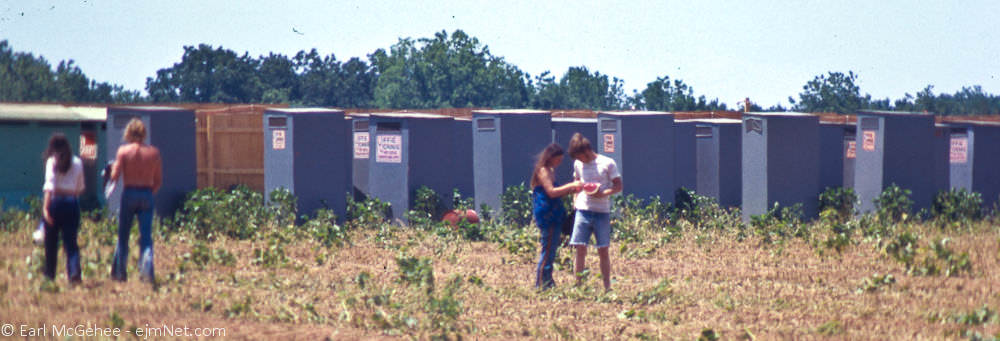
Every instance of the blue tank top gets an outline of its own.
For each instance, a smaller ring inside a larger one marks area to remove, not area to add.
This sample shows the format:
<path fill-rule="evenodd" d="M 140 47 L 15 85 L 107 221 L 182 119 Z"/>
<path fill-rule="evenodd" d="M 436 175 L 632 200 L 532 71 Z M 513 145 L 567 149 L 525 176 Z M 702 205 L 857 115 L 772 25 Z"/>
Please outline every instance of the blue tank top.
<path fill-rule="evenodd" d="M 539 185 L 534 188 L 532 193 L 533 205 L 533 212 L 536 223 L 540 228 L 561 228 L 562 221 L 565 217 L 566 213 L 562 200 L 559 198 L 550 198 L 546 193 L 543 187 Z M 553 183 L 554 188 L 558 186 L 558 183 Z"/>

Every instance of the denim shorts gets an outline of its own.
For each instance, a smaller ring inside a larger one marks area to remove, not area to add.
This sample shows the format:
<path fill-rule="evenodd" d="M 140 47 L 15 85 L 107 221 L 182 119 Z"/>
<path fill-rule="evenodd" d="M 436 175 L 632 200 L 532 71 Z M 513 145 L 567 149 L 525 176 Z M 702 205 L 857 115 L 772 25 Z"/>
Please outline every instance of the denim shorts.
<path fill-rule="evenodd" d="M 569 245 L 588 245 L 592 233 L 596 240 L 596 247 L 601 248 L 610 246 L 610 234 L 611 230 L 610 221 L 610 214 L 583 210 L 577 210 L 573 230 Z"/>

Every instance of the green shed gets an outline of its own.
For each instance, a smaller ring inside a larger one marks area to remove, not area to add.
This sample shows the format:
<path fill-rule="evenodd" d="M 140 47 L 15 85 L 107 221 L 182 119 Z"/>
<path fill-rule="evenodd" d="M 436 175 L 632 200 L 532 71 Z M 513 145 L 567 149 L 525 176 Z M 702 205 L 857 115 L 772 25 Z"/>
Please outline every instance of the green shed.
<path fill-rule="evenodd" d="M 47 146 L 48 140 L 53 133 L 60 132 L 65 134 L 75 152 L 84 162 L 87 181 L 87 189 L 81 199 L 81 207 L 85 210 L 99 207 L 102 202 L 98 187 L 99 167 L 103 156 L 98 152 L 104 121 L 100 108 L 68 107 L 56 104 L 36 104 L 0 103 L 0 146 L 0 162 L 5 166 L 0 168 L 0 197 L 4 208 L 13 207 L 28 209 L 27 197 L 41 198 L 41 189 L 44 178 L 42 154 Z M 80 149 L 82 141 L 85 147 Z"/>

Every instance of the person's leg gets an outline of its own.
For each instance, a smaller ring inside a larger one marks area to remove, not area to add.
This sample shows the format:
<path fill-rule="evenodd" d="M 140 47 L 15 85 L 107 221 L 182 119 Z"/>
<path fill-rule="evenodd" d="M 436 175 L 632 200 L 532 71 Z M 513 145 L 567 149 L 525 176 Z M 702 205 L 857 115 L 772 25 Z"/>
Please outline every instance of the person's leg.
<path fill-rule="evenodd" d="M 547 288 L 552 286 L 552 275 L 555 249 L 552 245 L 557 245 L 559 231 L 555 227 L 540 227 L 540 232 L 541 250 L 539 260 L 536 269 L 536 288 Z"/>
<path fill-rule="evenodd" d="M 610 214 L 606 213 L 595 214 L 594 220 L 595 230 L 595 238 L 596 238 L 603 283 L 606 291 L 611 289 L 610 281 L 611 269 L 609 256 L 610 236 L 610 232 L 611 228 L 610 223 Z"/>
<path fill-rule="evenodd" d="M 575 266 L 574 268 L 576 276 L 578 276 L 578 284 L 580 279 L 579 277 L 582 275 L 585 268 L 585 262 L 587 251 L 587 245 L 575 245 L 576 251 Z"/>
<path fill-rule="evenodd" d="M 154 258 L 152 234 L 153 200 L 151 191 L 143 191 L 141 197 L 142 208 L 139 210 L 138 214 L 140 233 L 140 238 L 139 242 L 140 248 L 140 259 L 139 270 L 143 280 L 153 283 L 155 278 L 154 271 Z"/>
<path fill-rule="evenodd" d="M 80 217 L 79 204 L 77 200 L 73 199 L 64 203 L 61 214 L 65 218 L 65 222 L 61 227 L 61 233 L 63 237 L 63 244 L 65 249 L 66 257 L 67 278 L 72 285 L 81 282 L 80 250 L 78 243 L 78 235 L 80 224 Z"/>
<path fill-rule="evenodd" d="M 600 260 L 600 265 L 603 283 L 605 290 L 609 291 L 611 287 L 610 284 L 610 279 L 611 267 L 609 257 L 609 247 L 601 247 L 603 248 L 598 248 L 598 252 Z"/>
<path fill-rule="evenodd" d="M 587 251 L 587 247 L 593 228 L 587 216 L 587 211 L 577 210 L 575 215 L 575 219 L 572 237 L 570 239 L 570 244 L 576 248 L 576 254 L 574 270 L 575 275 L 579 277 L 585 269 L 585 260 Z"/>
<path fill-rule="evenodd" d="M 43 273 L 46 278 L 54 280 L 58 254 L 59 232 L 58 226 L 59 222 L 53 211 L 55 205 L 53 201 L 48 208 L 53 219 L 53 224 L 45 223 L 44 234 L 45 258 L 43 266 Z"/>
<path fill-rule="evenodd" d="M 127 189 L 123 189 L 119 211 L 119 219 L 118 240 L 115 251 L 114 256 L 111 275 L 112 279 L 120 281 L 127 281 L 127 259 L 129 252 L 129 247 L 128 245 L 132 223 L 134 216 L 133 208 L 134 206 L 133 190 Z"/>

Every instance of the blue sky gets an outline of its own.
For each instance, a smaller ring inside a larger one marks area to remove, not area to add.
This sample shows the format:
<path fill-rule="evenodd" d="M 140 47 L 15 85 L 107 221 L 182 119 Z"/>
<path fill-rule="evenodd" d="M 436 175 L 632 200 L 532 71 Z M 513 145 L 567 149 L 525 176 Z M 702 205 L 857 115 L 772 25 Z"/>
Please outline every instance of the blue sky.
<path fill-rule="evenodd" d="M 426 38 L 441 30 L 461 29 L 488 45 L 490 50 L 534 76 L 548 70 L 559 76 L 570 66 L 583 66 L 624 80 L 627 94 L 660 76 L 682 79 L 699 94 L 715 97 L 733 107 L 746 96 L 765 107 L 779 103 L 787 106 L 787 96 L 796 96 L 807 81 L 829 71 L 857 72 L 862 92 L 878 98 L 899 98 L 933 83 L 936 93 L 953 93 L 963 86 L 980 85 L 990 93 L 1000 92 L 1000 4 L 994 0 L 950 1 L 520 1 L 171 1 L 38 1 L 0 0 L 0 39 L 7 39 L 14 49 L 44 56 L 51 63 L 71 58 L 89 77 L 144 92 L 146 78 L 180 60 L 184 46 L 205 43 L 256 56 L 274 52 L 289 55 L 315 47 L 322 54 L 334 53 L 339 60 L 365 56 L 378 48 L 387 48 L 401 37 Z"/>

